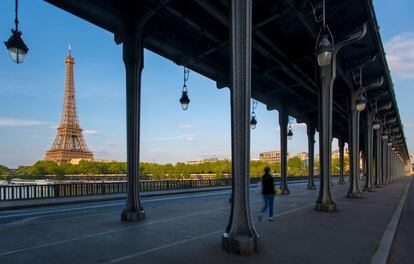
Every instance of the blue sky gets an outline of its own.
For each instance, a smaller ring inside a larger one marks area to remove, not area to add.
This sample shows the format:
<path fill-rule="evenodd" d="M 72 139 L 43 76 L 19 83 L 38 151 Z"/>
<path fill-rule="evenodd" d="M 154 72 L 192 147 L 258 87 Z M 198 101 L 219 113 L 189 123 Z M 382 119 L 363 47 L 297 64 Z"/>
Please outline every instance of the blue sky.
<path fill-rule="evenodd" d="M 125 75 L 120 46 L 114 43 L 112 34 L 39 0 L 21 0 L 19 14 L 23 38 L 30 49 L 25 64 L 17 65 L 10 61 L 5 47 L 0 45 L 0 163 L 8 166 L 29 165 L 42 158 L 51 145 L 56 133 L 56 127 L 59 123 L 63 100 L 65 69 L 64 58 L 67 54 L 68 43 L 72 45 L 72 52 L 75 59 L 75 80 L 78 110 L 81 126 L 84 130 L 86 141 L 96 158 L 126 161 L 125 102 Z M 217 90 L 214 82 L 191 71 L 188 86 L 191 103 L 188 111 L 182 111 L 178 102 L 182 85 L 182 67 L 146 50 L 142 90 L 141 160 L 162 163 L 192 160 L 209 157 L 230 158 L 230 110 L 228 89 Z M 414 80 L 414 23 L 410 11 L 414 10 L 414 0 L 375 0 L 375 7 L 395 86 L 398 103 L 410 150 L 414 150 L 414 111 L 411 105 L 414 95 L 412 84 Z M 251 135 L 251 157 L 256 158 L 259 152 L 279 149 L 278 111 L 267 111 L 265 105 L 259 104 L 257 111 L 258 125 Z M 13 27 L 14 0 L 1 0 L 0 5 L 0 39 L 7 40 L 10 35 L 9 29 Z M 289 142 L 289 153 L 307 151 L 306 126 L 299 124 L 294 126 L 294 139 Z M 334 150 L 338 144 L 334 139 Z"/>

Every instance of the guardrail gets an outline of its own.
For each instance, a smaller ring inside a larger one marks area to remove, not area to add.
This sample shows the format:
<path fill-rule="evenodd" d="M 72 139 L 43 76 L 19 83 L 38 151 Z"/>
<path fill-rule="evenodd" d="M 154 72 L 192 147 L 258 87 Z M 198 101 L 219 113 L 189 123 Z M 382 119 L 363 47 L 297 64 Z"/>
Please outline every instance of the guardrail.
<path fill-rule="evenodd" d="M 32 199 L 53 198 L 96 195 L 126 193 L 127 189 L 127 182 L 115 182 L 107 183 L 104 182 L 100 183 L 80 183 L 60 184 L 30 185 L 12 185 L 0 186 L 0 201 L 23 200 Z M 140 192 L 160 191 L 203 188 L 225 186 L 231 186 L 231 179 L 211 179 L 207 180 L 171 180 L 149 181 L 140 181 Z M 258 177 L 256 178 L 251 178 L 251 183 L 257 183 L 262 178 Z"/>
<path fill-rule="evenodd" d="M 0 201 L 25 200 L 33 199 L 52 198 L 70 197 L 79 196 L 100 195 L 126 193 L 127 189 L 127 182 L 99 182 L 97 183 L 73 183 L 51 184 L 35 185 L 37 184 L 23 185 L 0 185 Z M 140 181 L 140 191 L 143 192 L 162 191 L 188 189 L 206 188 L 210 187 L 231 186 L 231 179 L 207 179 L 205 180 L 144 180 Z M 295 180 L 295 181 L 308 179 L 308 176 L 294 176 L 288 177 L 288 181 Z M 250 177 L 250 182 L 252 185 L 261 181 L 261 177 Z M 280 177 L 276 177 L 276 181 L 280 181 Z M 337 175 L 333 175 L 333 177 L 337 177 Z"/>

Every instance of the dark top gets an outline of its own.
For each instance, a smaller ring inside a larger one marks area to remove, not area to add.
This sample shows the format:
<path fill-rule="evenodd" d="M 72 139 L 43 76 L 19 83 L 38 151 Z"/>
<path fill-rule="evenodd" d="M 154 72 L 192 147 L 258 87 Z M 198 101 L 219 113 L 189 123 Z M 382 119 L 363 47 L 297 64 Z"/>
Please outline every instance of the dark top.
<path fill-rule="evenodd" d="M 262 194 L 265 195 L 273 195 L 275 194 L 274 187 L 274 178 L 269 174 L 264 174 L 262 177 Z"/>

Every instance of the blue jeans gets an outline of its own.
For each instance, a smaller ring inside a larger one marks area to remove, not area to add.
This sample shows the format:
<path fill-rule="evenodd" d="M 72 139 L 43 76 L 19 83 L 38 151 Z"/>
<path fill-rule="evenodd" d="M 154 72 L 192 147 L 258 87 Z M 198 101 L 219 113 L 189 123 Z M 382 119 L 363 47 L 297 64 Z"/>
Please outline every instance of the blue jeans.
<path fill-rule="evenodd" d="M 261 211 L 262 214 L 266 212 L 269 208 L 269 217 L 273 217 L 274 198 L 274 197 L 273 193 L 268 195 L 263 195 L 264 205 Z"/>

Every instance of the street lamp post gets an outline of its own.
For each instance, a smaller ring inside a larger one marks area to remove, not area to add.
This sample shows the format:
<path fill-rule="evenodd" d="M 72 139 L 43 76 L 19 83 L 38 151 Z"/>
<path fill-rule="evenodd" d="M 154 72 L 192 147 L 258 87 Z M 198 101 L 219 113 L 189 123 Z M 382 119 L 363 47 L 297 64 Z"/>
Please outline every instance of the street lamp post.
<path fill-rule="evenodd" d="M 179 99 L 180 105 L 181 103 L 182 110 L 186 111 L 188 108 L 190 101 L 189 97 L 188 96 L 188 91 L 187 84 L 186 86 L 189 76 L 189 68 L 188 70 L 185 66 L 184 68 L 184 80 L 183 85 L 181 98 Z"/>
<path fill-rule="evenodd" d="M 28 51 L 29 50 L 21 37 L 22 33 L 23 32 L 19 31 L 18 24 L 19 23 L 18 18 L 18 0 L 16 0 L 15 3 L 15 29 L 11 29 L 12 34 L 10 38 L 6 41 L 4 42 L 7 48 L 10 57 L 12 61 L 18 64 L 19 64 L 23 63 L 26 55 Z"/>

